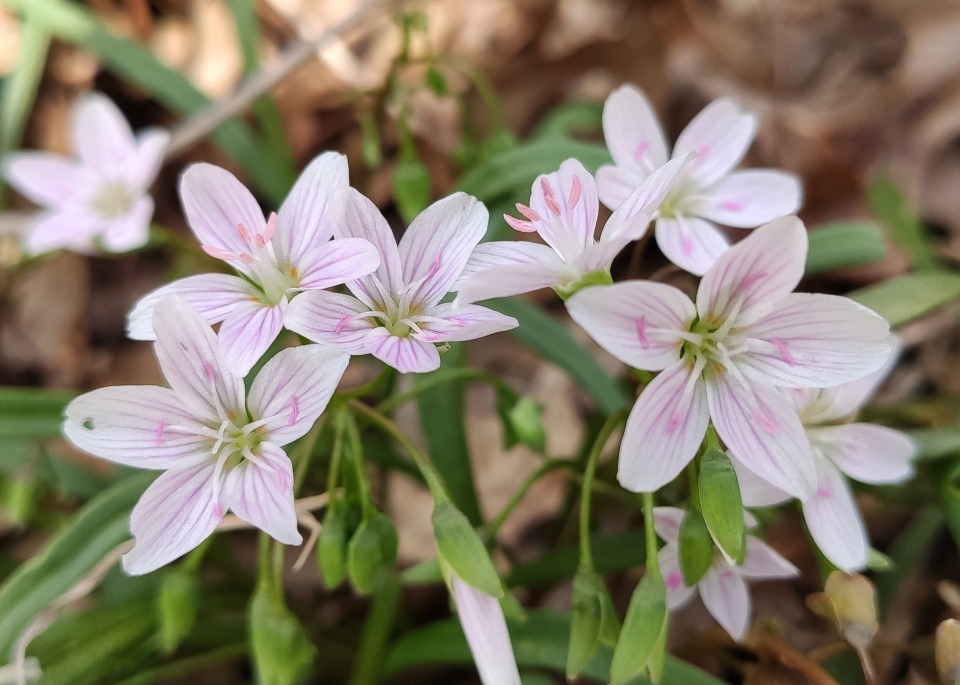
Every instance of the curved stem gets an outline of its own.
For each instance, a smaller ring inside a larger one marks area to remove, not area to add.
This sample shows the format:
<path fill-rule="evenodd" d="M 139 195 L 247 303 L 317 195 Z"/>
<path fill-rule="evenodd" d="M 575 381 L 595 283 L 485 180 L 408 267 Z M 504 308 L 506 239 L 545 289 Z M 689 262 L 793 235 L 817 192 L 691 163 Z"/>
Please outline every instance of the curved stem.
<path fill-rule="evenodd" d="M 362 516 L 365 521 L 372 517 L 375 513 L 373 508 L 371 490 L 363 462 L 362 446 L 360 441 L 359 432 L 354 416 L 348 411 L 342 411 L 337 418 L 343 423 L 347 439 L 348 449 L 355 478 L 359 487 L 362 511 Z"/>
<path fill-rule="evenodd" d="M 590 531 L 589 533 L 592 488 L 599 456 L 612 434 L 626 418 L 628 410 L 624 408 L 611 415 L 601 428 L 592 446 L 585 465 L 579 523 L 580 563 L 584 568 L 592 570 L 593 566 L 592 554 L 590 548 Z"/>
<path fill-rule="evenodd" d="M 549 472 L 571 466 L 568 462 L 557 459 L 548 459 L 542 463 L 540 467 L 530 474 L 517 491 L 512 495 L 510 499 L 500 512 L 487 524 L 487 537 L 490 542 L 494 539 L 505 522 L 525 497 L 532 486 Z"/>

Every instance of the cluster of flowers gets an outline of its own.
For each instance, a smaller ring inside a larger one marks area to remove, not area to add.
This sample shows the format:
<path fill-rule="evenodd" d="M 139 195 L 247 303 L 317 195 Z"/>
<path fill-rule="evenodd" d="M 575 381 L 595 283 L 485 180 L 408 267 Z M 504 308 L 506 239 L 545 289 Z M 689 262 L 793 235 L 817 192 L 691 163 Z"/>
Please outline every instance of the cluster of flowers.
<path fill-rule="evenodd" d="M 207 164 L 192 165 L 182 176 L 180 192 L 187 221 L 206 252 L 230 265 L 238 275 L 208 274 L 178 280 L 144 297 L 129 315 L 129 336 L 156 340 L 156 351 L 170 387 L 121 387 L 96 390 L 75 400 L 67 410 L 65 433 L 80 449 L 129 466 L 165 470 L 139 501 L 130 521 L 136 545 L 123 561 L 128 573 L 147 573 L 183 555 L 212 533 L 228 509 L 285 544 L 299 544 L 290 461 L 281 447 L 305 434 L 325 409 L 352 355 L 370 354 L 401 372 L 428 372 L 440 366 L 439 346 L 514 328 L 517 321 L 474 303 L 551 286 L 564 300 L 571 316 L 598 344 L 630 367 L 655 373 L 630 412 L 620 450 L 618 479 L 629 491 L 654 492 L 675 479 L 696 456 L 711 424 L 737 467 L 744 504 L 764 507 L 791 498 L 800 499 L 811 535 L 828 559 L 847 571 L 865 566 L 870 544 L 845 477 L 876 484 L 908 478 L 914 445 L 895 430 L 849 421 L 889 369 L 895 352 L 887 323 L 875 313 L 844 297 L 793 292 L 804 274 L 807 234 L 799 218 L 800 184 L 793 176 L 774 170 L 735 171 L 755 136 L 756 120 L 727 99 L 712 103 L 680 134 L 671 156 L 652 109 L 640 91 L 625 85 L 610 96 L 603 111 L 603 132 L 615 165 L 600 168 L 595 178 L 575 159 L 534 181 L 529 205 L 516 205 L 521 218 L 505 217 L 517 232 L 537 233 L 547 245 L 526 241 L 482 242 L 489 216 L 481 203 L 462 192 L 438 201 L 413 221 L 398 244 L 377 207 L 348 184 L 346 159 L 336 153 L 323 153 L 307 167 L 276 214 L 265 217 L 253 197 L 230 172 Z M 111 103 L 93 95 L 76 110 L 78 162 L 23 152 L 6 163 L 5 176 L 27 196 L 48 208 L 28 233 L 27 249 L 126 250 L 145 242 L 151 204 L 146 193 L 163 153 L 164 134 L 151 132 L 136 139 Z M 754 536 L 748 538 L 746 560 L 739 566 L 720 554 L 696 588 L 685 586 L 677 558 L 681 509 L 658 507 L 655 528 L 666 543 L 659 554 L 671 608 L 681 605 L 698 590 L 709 610 L 735 639 L 744 636 L 751 612 L 745 579 L 780 577 L 797 573 L 792 565 Z M 519 683 L 501 610 L 495 599 L 454 578 L 452 588 L 484 682 Z M 673 263 L 702 278 L 695 300 L 674 286 L 648 281 L 611 282 L 610 264 L 627 245 L 644 236 L 652 220 L 659 248 Z M 267 361 L 245 393 L 244 379 L 285 327 L 316 343 L 282 350 Z M 714 223 L 755 230 L 732 247 Z M 614 211 L 596 240 L 600 200 Z M 343 284 L 350 295 L 327 290 Z"/>

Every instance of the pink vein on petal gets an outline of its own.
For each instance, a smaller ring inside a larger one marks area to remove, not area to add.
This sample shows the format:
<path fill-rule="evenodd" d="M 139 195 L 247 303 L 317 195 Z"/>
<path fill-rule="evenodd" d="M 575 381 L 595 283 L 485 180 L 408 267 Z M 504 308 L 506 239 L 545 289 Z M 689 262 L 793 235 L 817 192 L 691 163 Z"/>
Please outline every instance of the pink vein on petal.
<path fill-rule="evenodd" d="M 753 411 L 754 417 L 760 426 L 772 437 L 776 437 L 779 432 L 775 421 L 768 411 L 765 408 L 757 406 Z"/>
<path fill-rule="evenodd" d="M 299 407 L 298 402 L 296 395 L 292 395 L 290 401 L 290 415 L 288 421 L 288 425 L 291 425 L 295 424 L 298 418 L 299 411 Z"/>
<path fill-rule="evenodd" d="M 777 338 L 771 338 L 769 341 L 777 350 L 784 361 L 791 365 L 795 365 L 796 361 L 790 352 L 786 344 L 781 340 Z"/>
<path fill-rule="evenodd" d="M 651 345 L 645 329 L 645 317 L 641 316 L 636 322 L 636 331 L 640 344 L 645 348 L 649 348 Z"/>

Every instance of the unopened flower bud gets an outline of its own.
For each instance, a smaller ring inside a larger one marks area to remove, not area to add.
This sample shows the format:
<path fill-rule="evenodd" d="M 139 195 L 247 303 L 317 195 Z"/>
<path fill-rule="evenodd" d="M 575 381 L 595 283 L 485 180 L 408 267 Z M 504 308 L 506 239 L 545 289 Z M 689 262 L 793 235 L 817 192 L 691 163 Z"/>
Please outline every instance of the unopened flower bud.
<path fill-rule="evenodd" d="M 808 598 L 808 605 L 812 610 L 831 621 L 843 638 L 855 648 L 861 650 L 869 645 L 878 628 L 877 616 L 876 592 L 872 583 L 862 575 L 834 571 L 827 579 L 824 593 L 816 593 Z"/>
<path fill-rule="evenodd" d="M 960 685 L 960 621 L 953 619 L 946 619 L 938 626 L 935 639 L 935 658 L 938 674 L 943 685 Z"/>

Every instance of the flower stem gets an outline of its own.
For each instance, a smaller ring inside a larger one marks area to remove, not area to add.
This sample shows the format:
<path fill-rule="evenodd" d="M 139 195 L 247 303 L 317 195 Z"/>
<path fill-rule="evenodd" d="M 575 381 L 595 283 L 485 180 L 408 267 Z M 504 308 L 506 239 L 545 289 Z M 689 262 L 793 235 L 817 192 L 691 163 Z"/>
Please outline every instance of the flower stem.
<path fill-rule="evenodd" d="M 612 434 L 626 418 L 628 409 L 622 409 L 609 417 L 600 430 L 592 446 L 585 466 L 579 522 L 580 563 L 582 567 L 592 571 L 593 565 L 592 554 L 590 548 L 590 517 L 593 482 L 599 457 L 604 447 Z"/>
<path fill-rule="evenodd" d="M 487 538 L 492 541 L 496 536 L 505 522 L 524 498 L 533 485 L 548 473 L 555 470 L 569 467 L 570 463 L 559 459 L 548 459 L 542 463 L 540 467 L 531 473 L 502 509 L 487 525 Z"/>
<path fill-rule="evenodd" d="M 658 558 L 658 551 L 657 538 L 654 525 L 653 504 L 653 493 L 642 493 L 645 535 L 646 539 L 646 562 L 647 572 L 655 574 L 657 577 L 661 577 Z"/>
<path fill-rule="evenodd" d="M 363 520 L 369 520 L 375 513 L 372 502 L 371 489 L 364 466 L 362 448 L 359 434 L 359 430 L 354 417 L 349 411 L 343 411 L 338 414 L 338 419 L 342 424 L 347 438 L 348 452 L 351 459 L 351 463 L 358 486 L 361 502 Z"/>

